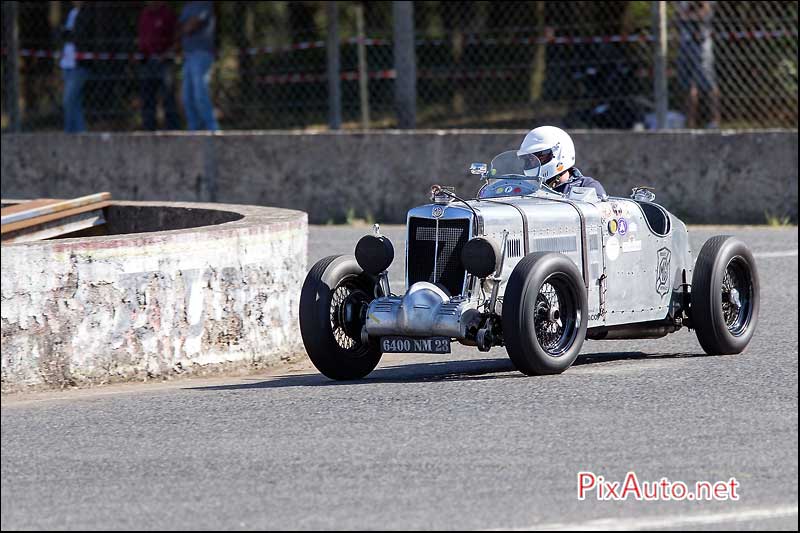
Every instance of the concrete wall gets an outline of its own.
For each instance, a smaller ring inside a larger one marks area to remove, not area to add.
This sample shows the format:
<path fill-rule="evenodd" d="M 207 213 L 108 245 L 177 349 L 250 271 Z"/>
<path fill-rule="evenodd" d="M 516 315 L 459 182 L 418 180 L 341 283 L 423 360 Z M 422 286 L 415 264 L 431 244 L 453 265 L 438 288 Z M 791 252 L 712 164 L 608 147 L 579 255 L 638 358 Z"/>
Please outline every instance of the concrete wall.
<path fill-rule="evenodd" d="M 471 161 L 488 161 L 495 153 L 518 146 L 525 131 L 382 131 L 371 133 L 226 132 L 221 134 L 91 134 L 75 136 L 60 134 L 2 135 L 2 196 L 7 197 L 69 197 L 108 189 L 118 199 L 142 200 L 211 201 L 279 206 L 307 211 L 311 222 L 342 221 L 349 210 L 359 217 L 371 216 L 382 222 L 402 222 L 408 208 L 426 201 L 430 184 L 456 185 L 458 192 L 469 197 L 477 192 L 478 182 L 465 171 Z M 574 132 L 580 170 L 601 180 L 611 195 L 627 196 L 634 185 L 655 185 L 659 203 L 691 223 L 765 223 L 767 213 L 797 218 L 798 162 L 798 130 L 737 132 Z"/>
<path fill-rule="evenodd" d="M 133 232 L 153 227 L 155 221 L 186 229 L 6 245 L 2 247 L 2 383 L 3 391 L 35 386 L 58 387 L 136 379 L 225 368 L 258 366 L 277 362 L 282 357 L 303 353 L 298 324 L 299 295 L 306 270 L 307 214 L 283 209 L 227 205 L 116 202 L 108 211 L 109 227 Z M 188 227 L 191 213 L 194 226 L 233 220 L 212 226 Z"/>

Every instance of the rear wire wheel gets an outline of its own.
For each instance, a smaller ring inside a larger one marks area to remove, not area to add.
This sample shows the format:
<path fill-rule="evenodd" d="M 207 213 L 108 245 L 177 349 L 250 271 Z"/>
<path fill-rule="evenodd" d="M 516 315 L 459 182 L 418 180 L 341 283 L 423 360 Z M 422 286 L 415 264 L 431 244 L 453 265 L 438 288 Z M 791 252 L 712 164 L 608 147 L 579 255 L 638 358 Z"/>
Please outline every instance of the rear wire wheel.
<path fill-rule="evenodd" d="M 752 314 L 753 283 L 748 267 L 741 257 L 735 257 L 727 264 L 722 284 L 721 293 L 723 317 L 729 332 L 736 337 L 743 334 L 749 324 Z"/>
<path fill-rule="evenodd" d="M 707 354 L 730 354 L 741 353 L 748 345 L 755 331 L 760 305 L 760 287 L 755 261 L 752 253 L 742 241 L 730 236 L 715 236 L 708 240 L 701 250 L 694 269 L 691 296 L 691 322 L 700 343 Z"/>

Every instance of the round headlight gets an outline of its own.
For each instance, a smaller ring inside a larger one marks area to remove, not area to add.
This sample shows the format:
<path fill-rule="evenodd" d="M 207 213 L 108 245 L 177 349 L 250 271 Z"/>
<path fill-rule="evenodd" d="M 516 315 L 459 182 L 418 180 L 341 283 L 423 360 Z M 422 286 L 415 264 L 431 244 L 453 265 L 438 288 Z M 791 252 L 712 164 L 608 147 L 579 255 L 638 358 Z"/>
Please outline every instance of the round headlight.
<path fill-rule="evenodd" d="M 461 253 L 461 261 L 466 270 L 477 277 L 482 279 L 487 277 L 497 270 L 499 266 L 500 256 L 500 251 L 498 245 L 492 240 L 485 237 L 477 237 L 468 241 L 464 246 Z"/>
<path fill-rule="evenodd" d="M 383 236 L 366 235 L 359 240 L 355 249 L 355 254 L 356 260 L 363 270 L 368 273 L 374 275 L 378 275 L 388 269 L 392 262 L 394 257 L 394 249 L 389 239 Z"/>

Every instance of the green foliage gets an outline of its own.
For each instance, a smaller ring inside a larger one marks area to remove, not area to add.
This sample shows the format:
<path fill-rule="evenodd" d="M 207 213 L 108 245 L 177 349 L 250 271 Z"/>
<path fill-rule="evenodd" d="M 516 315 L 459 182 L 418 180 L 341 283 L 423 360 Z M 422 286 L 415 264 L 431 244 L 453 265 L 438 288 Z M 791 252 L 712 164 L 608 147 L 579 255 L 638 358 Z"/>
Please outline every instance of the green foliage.
<path fill-rule="evenodd" d="M 785 227 L 791 225 L 791 217 L 787 215 L 780 215 L 774 214 L 770 211 L 766 211 L 765 214 L 766 221 L 768 226 L 773 227 Z"/>
<path fill-rule="evenodd" d="M 367 211 L 363 217 L 359 217 L 355 208 L 353 207 L 348 207 L 346 211 L 345 218 L 345 224 L 350 225 L 367 225 L 371 226 L 375 223 L 375 219 L 373 214 L 371 212 Z"/>

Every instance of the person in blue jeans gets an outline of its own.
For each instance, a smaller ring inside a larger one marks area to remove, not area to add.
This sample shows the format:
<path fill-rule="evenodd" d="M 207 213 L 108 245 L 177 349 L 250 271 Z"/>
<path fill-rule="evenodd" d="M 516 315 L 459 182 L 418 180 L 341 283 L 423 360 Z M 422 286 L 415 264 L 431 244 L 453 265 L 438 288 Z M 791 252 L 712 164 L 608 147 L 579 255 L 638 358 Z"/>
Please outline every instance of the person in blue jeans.
<path fill-rule="evenodd" d="M 688 128 L 695 128 L 701 125 L 701 116 L 710 115 L 706 128 L 719 129 L 721 120 L 720 107 L 720 92 L 715 73 L 713 26 L 714 12 L 716 1 L 681 1 L 676 3 L 676 26 L 679 36 L 677 60 L 677 78 L 682 88 L 686 91 L 686 115 Z M 707 105 L 701 105 L 701 97 L 707 98 Z"/>
<path fill-rule="evenodd" d="M 212 1 L 193 1 L 186 3 L 181 13 L 179 20 L 183 53 L 183 101 L 189 130 L 206 130 L 215 131 L 219 129 L 215 116 L 209 90 L 209 81 L 215 53 L 214 36 L 216 22 Z"/>
<path fill-rule="evenodd" d="M 64 131 L 68 133 L 81 133 L 87 130 L 86 123 L 84 118 L 82 101 L 83 97 L 83 88 L 88 77 L 88 70 L 84 67 L 78 67 L 62 68 L 62 75 L 64 83 L 63 105 L 64 111 Z"/>
<path fill-rule="evenodd" d="M 84 132 L 87 128 L 83 112 L 83 88 L 90 74 L 91 61 L 83 56 L 92 40 L 94 25 L 92 10 L 90 6 L 83 6 L 84 2 L 80 1 L 73 1 L 62 28 L 62 36 L 64 43 L 59 63 L 62 72 L 64 83 L 63 103 L 64 113 L 64 130 L 69 133 L 77 133 Z"/>

